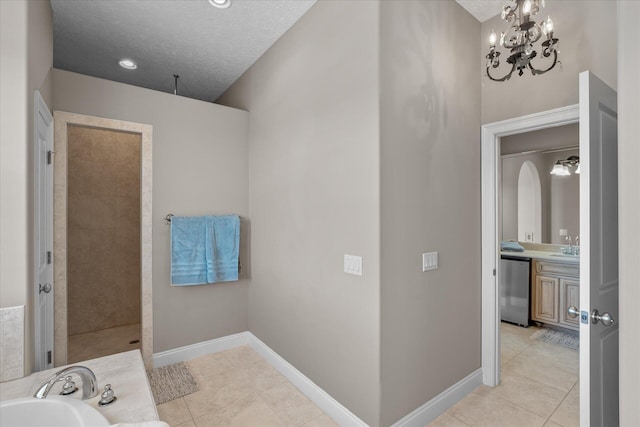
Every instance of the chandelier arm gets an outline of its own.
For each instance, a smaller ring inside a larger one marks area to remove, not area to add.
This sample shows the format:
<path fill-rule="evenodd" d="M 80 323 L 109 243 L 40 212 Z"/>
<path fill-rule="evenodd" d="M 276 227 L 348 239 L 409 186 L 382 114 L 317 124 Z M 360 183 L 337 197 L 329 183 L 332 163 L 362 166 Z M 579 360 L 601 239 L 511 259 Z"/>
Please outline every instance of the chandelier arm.
<path fill-rule="evenodd" d="M 512 66 L 511 70 L 504 76 L 503 77 L 498 79 L 491 76 L 490 71 L 490 66 L 486 66 L 487 75 L 490 79 L 497 82 L 501 82 L 505 81 L 509 79 L 513 73 L 516 67 L 516 63 L 513 63 Z"/>
<path fill-rule="evenodd" d="M 558 61 L 557 62 L 558 57 L 557 52 L 556 50 L 553 50 L 554 59 L 552 64 L 546 69 L 545 70 L 541 70 L 537 69 L 532 66 L 531 62 L 528 63 L 528 66 L 531 71 L 532 75 L 543 74 L 549 71 L 554 68 Z"/>

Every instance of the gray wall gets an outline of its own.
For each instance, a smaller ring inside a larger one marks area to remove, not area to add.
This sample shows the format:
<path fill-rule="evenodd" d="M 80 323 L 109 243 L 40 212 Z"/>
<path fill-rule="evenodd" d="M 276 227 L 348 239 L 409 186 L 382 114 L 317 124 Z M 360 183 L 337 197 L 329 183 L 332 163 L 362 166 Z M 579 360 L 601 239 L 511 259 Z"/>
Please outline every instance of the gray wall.
<path fill-rule="evenodd" d="M 382 1 L 381 6 L 381 98 L 381 355 L 381 425 L 389 425 L 436 396 L 481 366 L 480 307 L 480 79 L 475 63 L 480 24 L 455 2 Z M 422 272 L 422 252 L 439 252 L 439 270 Z"/>
<path fill-rule="evenodd" d="M 337 400 L 370 425 L 378 425 L 379 385 L 379 142 L 378 35 L 379 4 L 371 1 L 320 1 L 217 101 L 250 111 L 250 209 L 252 220 L 252 279 L 249 294 L 249 329 L 258 337 Z M 363 277 L 347 275 L 343 271 L 343 254 L 363 256 Z"/>
<path fill-rule="evenodd" d="M 493 82 L 486 75 L 485 63 L 489 45 L 488 41 L 490 32 L 493 28 L 498 34 L 506 29 L 508 24 L 498 16 L 482 23 L 479 41 L 479 62 L 482 72 L 482 123 L 488 123 L 578 103 L 578 73 L 589 69 L 611 87 L 616 88 L 616 16 L 617 6 L 615 1 L 607 0 L 591 0 L 583 2 L 555 0 L 546 2 L 546 6 L 536 18 L 540 21 L 549 15 L 553 18 L 555 36 L 559 38 L 559 47 L 562 70 L 557 66 L 544 75 L 532 76 L 528 71 L 521 77 L 515 73 L 508 82 Z M 505 58 L 506 50 L 501 57 Z M 507 65 L 503 63 L 501 70 Z"/>
<path fill-rule="evenodd" d="M 247 280 L 227 283 L 185 287 L 170 287 L 169 282 L 170 269 L 169 230 L 163 219 L 166 214 L 191 215 L 235 213 L 248 218 L 248 179 L 247 146 L 248 116 L 246 112 L 191 99 L 55 69 L 53 73 L 54 109 L 64 111 L 149 124 L 153 125 L 153 287 L 154 353 L 247 330 Z"/>
<path fill-rule="evenodd" d="M 33 351 L 34 329 L 31 321 L 33 298 L 32 286 L 33 274 L 33 148 L 33 127 L 34 91 L 39 90 L 48 106 L 52 105 L 51 69 L 53 61 L 53 38 L 51 6 L 48 0 L 0 2 L 1 29 L 0 34 L 0 78 L 1 142 L 0 149 L 0 248 L 0 306 L 5 307 L 25 304 L 25 374 L 29 374 L 34 367 Z"/>

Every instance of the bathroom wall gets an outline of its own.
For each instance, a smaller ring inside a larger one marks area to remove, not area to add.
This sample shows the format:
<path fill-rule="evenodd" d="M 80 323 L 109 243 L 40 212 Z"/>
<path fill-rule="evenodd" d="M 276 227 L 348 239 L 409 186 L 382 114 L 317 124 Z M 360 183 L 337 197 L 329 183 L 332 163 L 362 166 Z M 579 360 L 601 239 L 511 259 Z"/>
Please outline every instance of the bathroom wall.
<path fill-rule="evenodd" d="M 250 110 L 249 154 L 250 158 L 250 200 L 252 227 L 253 272 L 249 294 L 249 330 L 369 425 L 378 425 L 380 391 L 379 370 L 379 235 L 379 99 L 378 76 L 379 3 L 374 1 L 319 1 L 216 102 Z M 363 256 L 363 276 L 354 276 L 343 273 L 343 254 Z"/>
<path fill-rule="evenodd" d="M 475 65 L 480 24 L 455 2 L 381 1 L 380 59 L 381 119 L 380 133 L 381 255 L 381 377 L 382 386 L 380 425 L 387 426 L 429 401 L 480 367 L 481 360 L 480 307 L 480 76 Z M 437 270 L 423 272 L 421 253 L 438 251 L 439 266 Z"/>
<path fill-rule="evenodd" d="M 68 216 L 67 229 L 67 263 L 69 267 L 67 278 L 68 336 L 115 327 L 140 323 L 141 313 L 140 250 L 140 191 L 141 135 L 103 129 L 69 126 L 67 133 L 68 160 L 67 201 Z"/>
<path fill-rule="evenodd" d="M 245 232 L 252 223 L 248 214 L 248 157 L 247 146 L 248 116 L 246 112 L 209 103 L 60 70 L 53 70 L 54 109 L 95 116 L 151 124 L 153 129 L 153 305 L 154 353 L 236 333 L 247 330 L 247 277 L 250 273 L 246 246 L 241 248 L 246 275 L 237 282 L 185 287 L 170 287 L 169 282 L 170 273 L 169 228 L 163 219 L 167 214 L 192 215 L 236 213 L 246 218 Z"/>
<path fill-rule="evenodd" d="M 488 52 L 488 39 L 492 29 L 498 33 L 506 28 L 508 24 L 498 16 L 482 23 L 479 39 L 478 64 L 482 74 L 482 123 L 488 123 L 578 103 L 578 74 L 583 71 L 590 70 L 606 83 L 615 89 L 617 80 L 616 72 L 617 54 L 616 44 L 617 2 L 608 0 L 592 0 L 584 2 L 549 0 L 543 10 L 535 17 L 538 22 L 550 15 L 553 19 L 555 36 L 559 38 L 559 58 L 562 64 L 545 74 L 533 76 L 528 71 L 521 77 L 515 73 L 508 82 L 495 82 L 486 77 L 486 61 L 485 56 Z"/>
<path fill-rule="evenodd" d="M 0 1 L 0 139 L 0 236 L 0 307 L 25 306 L 24 323 L 24 373 L 30 373 L 34 364 L 33 350 L 34 330 L 31 320 L 33 300 L 33 255 L 33 193 L 32 189 L 33 163 L 33 104 L 34 90 L 39 90 L 48 106 L 52 106 L 51 70 L 53 62 L 53 46 L 52 13 L 49 0 L 17 1 Z"/>

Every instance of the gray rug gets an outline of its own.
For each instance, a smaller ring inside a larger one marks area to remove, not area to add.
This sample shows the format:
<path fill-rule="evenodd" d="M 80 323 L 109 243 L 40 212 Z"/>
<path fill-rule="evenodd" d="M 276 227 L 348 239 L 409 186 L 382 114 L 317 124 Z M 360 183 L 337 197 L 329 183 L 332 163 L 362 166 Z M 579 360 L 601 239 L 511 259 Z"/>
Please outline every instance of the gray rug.
<path fill-rule="evenodd" d="M 180 362 L 175 364 L 147 371 L 147 373 L 156 405 L 159 405 L 195 392 L 198 388 L 197 384 L 188 368 L 184 363 Z"/>
<path fill-rule="evenodd" d="M 537 332 L 531 337 L 540 341 L 563 346 L 575 350 L 579 350 L 579 336 L 578 332 L 566 332 L 557 330 L 549 329 L 544 329 Z"/>

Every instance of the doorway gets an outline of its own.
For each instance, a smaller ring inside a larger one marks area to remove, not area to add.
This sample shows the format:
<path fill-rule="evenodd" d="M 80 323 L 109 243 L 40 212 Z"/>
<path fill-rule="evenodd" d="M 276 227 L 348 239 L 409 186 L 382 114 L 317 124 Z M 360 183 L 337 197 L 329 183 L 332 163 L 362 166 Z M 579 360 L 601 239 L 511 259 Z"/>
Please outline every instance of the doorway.
<path fill-rule="evenodd" d="M 152 127 L 148 125 L 54 111 L 56 161 L 54 166 L 54 250 L 55 362 L 56 366 L 133 349 L 140 348 L 147 369 L 152 365 L 151 177 L 151 149 Z"/>

